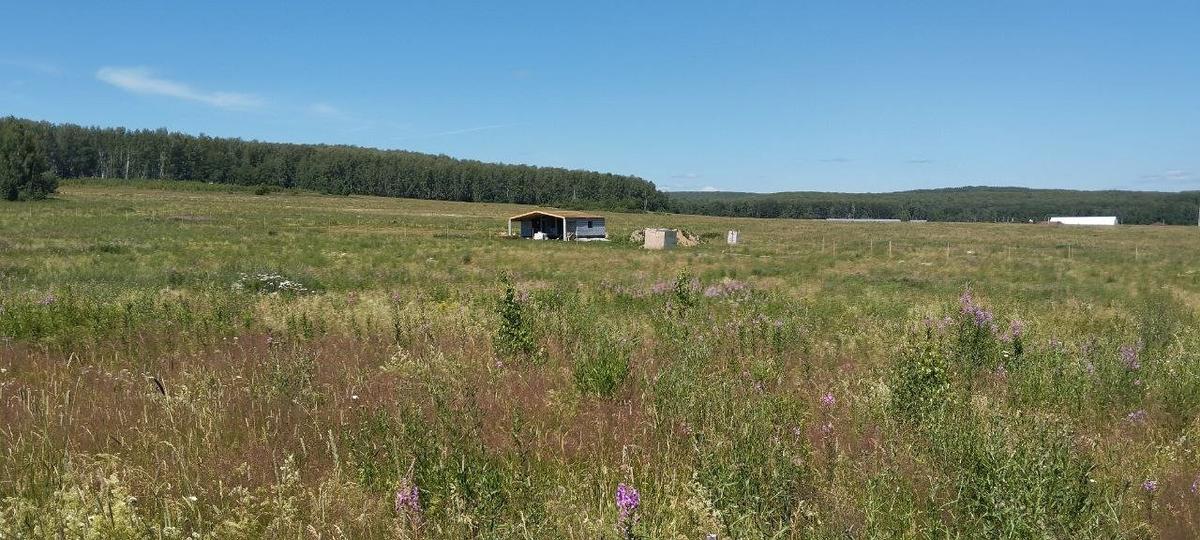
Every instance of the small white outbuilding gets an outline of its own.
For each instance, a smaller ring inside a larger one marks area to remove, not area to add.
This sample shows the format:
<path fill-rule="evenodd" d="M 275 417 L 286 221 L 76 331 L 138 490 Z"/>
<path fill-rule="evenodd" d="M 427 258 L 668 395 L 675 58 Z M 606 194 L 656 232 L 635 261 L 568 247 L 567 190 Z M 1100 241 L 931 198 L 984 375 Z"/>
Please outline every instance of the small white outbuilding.
<path fill-rule="evenodd" d="M 1113 226 L 1118 225 L 1118 218 L 1115 216 L 1082 216 L 1078 217 L 1050 217 L 1049 223 L 1068 225 L 1108 226 Z"/>

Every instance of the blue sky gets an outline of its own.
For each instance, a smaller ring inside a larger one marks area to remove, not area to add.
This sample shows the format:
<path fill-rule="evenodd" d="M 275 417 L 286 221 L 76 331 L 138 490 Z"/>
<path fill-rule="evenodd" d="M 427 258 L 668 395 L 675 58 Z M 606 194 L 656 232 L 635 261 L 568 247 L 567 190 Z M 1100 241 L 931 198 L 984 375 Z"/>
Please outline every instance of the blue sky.
<path fill-rule="evenodd" d="M 9 22 L 0 38 L 0 114 L 90 125 L 155 128 L 274 141 L 341 143 L 429 152 L 482 160 L 590 169 L 642 176 L 667 189 L 879 191 L 980 184 L 1091 189 L 1200 190 L 1200 2 L 959 1 L 951 2 L 393 2 L 11 2 L 2 9 Z"/>

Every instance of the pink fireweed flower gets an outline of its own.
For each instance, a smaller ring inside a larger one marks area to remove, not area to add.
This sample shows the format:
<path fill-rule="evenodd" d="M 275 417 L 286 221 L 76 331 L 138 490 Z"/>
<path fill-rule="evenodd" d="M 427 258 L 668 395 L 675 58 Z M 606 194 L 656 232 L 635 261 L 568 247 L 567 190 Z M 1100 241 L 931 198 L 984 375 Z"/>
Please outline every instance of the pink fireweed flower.
<path fill-rule="evenodd" d="M 1157 480 L 1149 479 L 1142 482 L 1142 488 L 1145 492 L 1149 493 L 1153 493 L 1157 491 L 1159 487 L 1159 484 Z"/>
<path fill-rule="evenodd" d="M 637 489 L 624 483 L 620 483 L 617 488 L 615 496 L 615 500 L 618 510 L 618 531 L 622 533 L 625 538 L 633 538 L 633 526 L 636 521 L 636 512 L 640 504 L 640 495 Z"/>
<path fill-rule="evenodd" d="M 1139 352 L 1141 348 L 1141 342 L 1135 345 L 1122 345 L 1120 348 L 1120 354 L 1121 360 L 1128 370 L 1132 371 L 1140 368 Z"/>
<path fill-rule="evenodd" d="M 404 480 L 396 492 L 394 504 L 397 515 L 408 515 L 419 516 L 421 510 L 419 490 L 417 486 L 413 484 L 408 480 Z"/>
<path fill-rule="evenodd" d="M 830 392 L 826 392 L 825 394 L 820 397 L 820 402 L 823 407 L 828 408 L 832 408 L 836 404 L 836 400 L 834 396 Z"/>
<path fill-rule="evenodd" d="M 962 313 L 970 317 L 975 326 L 982 328 L 991 326 L 995 316 L 989 311 L 976 304 L 969 290 L 966 290 L 960 297 L 960 304 Z"/>

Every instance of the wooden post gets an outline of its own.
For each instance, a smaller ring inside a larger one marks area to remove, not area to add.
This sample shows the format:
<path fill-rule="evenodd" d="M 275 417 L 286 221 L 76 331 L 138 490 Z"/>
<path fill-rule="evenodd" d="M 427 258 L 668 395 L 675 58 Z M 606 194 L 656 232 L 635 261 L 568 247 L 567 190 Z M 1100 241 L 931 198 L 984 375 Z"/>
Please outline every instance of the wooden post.
<path fill-rule="evenodd" d="M 888 258 L 891 259 L 892 257 L 892 253 L 893 249 L 891 240 L 889 240 L 888 243 Z"/>
<path fill-rule="evenodd" d="M 510 219 L 509 218 L 507 226 L 508 232 L 508 236 L 512 237 L 512 220 Z"/>

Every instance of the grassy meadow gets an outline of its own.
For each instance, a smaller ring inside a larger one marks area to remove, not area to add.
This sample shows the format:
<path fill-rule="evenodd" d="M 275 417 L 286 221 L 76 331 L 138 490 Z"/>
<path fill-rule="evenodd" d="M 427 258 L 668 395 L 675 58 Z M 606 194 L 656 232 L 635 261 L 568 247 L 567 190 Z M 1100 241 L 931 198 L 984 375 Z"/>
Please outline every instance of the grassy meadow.
<path fill-rule="evenodd" d="M 1200 229 L 1189 227 L 1070 228 L 1027 224 L 853 223 L 608 213 L 611 242 L 539 242 L 504 239 L 505 218 L 528 207 L 278 192 L 195 183 L 86 181 L 67 183 L 55 199 L 0 207 L 0 538 L 702 538 L 711 533 L 721 538 L 1195 538 L 1200 532 Z M 683 227 L 709 240 L 698 247 L 650 253 L 621 239 L 645 226 Z M 741 245 L 724 245 L 728 228 L 742 231 Z"/>

